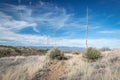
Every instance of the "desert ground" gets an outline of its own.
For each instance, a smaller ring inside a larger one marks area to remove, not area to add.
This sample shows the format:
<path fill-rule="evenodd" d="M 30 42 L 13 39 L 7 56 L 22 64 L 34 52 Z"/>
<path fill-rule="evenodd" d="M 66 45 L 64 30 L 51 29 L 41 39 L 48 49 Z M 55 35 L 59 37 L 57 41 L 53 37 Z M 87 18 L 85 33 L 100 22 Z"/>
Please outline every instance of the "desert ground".
<path fill-rule="evenodd" d="M 89 62 L 85 60 L 82 56 L 83 53 L 81 51 L 81 53 L 77 55 L 69 53 L 65 53 L 65 56 L 69 58 L 66 60 L 51 60 L 45 55 L 37 55 L 39 54 L 34 55 L 30 55 L 24 56 L 25 55 L 9 56 L 5 57 L 5 56 L 0 58 L 0 80 L 120 80 L 120 49 L 114 49 L 116 50 L 106 51 L 102 51 L 102 58 L 94 62 Z"/>

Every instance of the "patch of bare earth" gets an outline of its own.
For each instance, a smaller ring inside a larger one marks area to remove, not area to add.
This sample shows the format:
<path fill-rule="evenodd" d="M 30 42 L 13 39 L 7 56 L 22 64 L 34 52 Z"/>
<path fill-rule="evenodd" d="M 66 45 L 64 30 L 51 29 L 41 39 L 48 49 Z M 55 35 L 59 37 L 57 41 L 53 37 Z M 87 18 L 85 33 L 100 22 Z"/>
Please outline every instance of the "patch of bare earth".
<path fill-rule="evenodd" d="M 60 79 L 60 77 L 64 75 L 65 69 L 65 61 L 60 60 L 62 61 L 55 60 L 53 61 L 47 61 L 44 67 L 42 68 L 44 69 L 39 70 L 36 74 L 34 78 L 31 80 L 55 80 Z"/>

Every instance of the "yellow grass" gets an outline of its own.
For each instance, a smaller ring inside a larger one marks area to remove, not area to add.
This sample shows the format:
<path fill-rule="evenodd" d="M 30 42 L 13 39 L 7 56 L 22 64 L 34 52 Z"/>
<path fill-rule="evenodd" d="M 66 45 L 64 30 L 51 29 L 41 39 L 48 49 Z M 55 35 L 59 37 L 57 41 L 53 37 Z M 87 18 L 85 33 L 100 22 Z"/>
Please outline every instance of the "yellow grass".
<path fill-rule="evenodd" d="M 71 58 L 65 61 L 65 73 L 61 76 L 62 80 L 120 80 L 120 50 L 116 49 L 118 50 L 103 52 L 102 53 L 103 58 L 95 62 L 89 62 L 85 61 L 82 57 L 82 54 L 77 55 L 69 54 L 69 53 L 64 55 L 66 56 L 70 56 Z M 38 71 L 43 69 L 47 61 L 46 56 L 28 56 L 26 57 L 22 56 L 18 56 L 16 57 L 10 57 L 2 58 L 0 59 L 0 63 L 4 62 L 0 67 L 0 80 L 30 80 L 35 76 Z M 20 63 L 15 65 L 14 65 L 15 63 Z"/>
<path fill-rule="evenodd" d="M 19 64 L 15 66 L 11 66 L 11 67 L 8 66 L 7 70 L 3 70 L 6 72 L 0 74 L 1 76 L 1 80 L 28 80 L 32 79 L 36 72 L 43 67 L 45 61 L 45 57 L 43 56 L 36 56 L 24 57 L 18 56 L 14 58 L 14 62 L 18 62 L 16 61 L 23 59 L 27 59 L 25 60 Z"/>

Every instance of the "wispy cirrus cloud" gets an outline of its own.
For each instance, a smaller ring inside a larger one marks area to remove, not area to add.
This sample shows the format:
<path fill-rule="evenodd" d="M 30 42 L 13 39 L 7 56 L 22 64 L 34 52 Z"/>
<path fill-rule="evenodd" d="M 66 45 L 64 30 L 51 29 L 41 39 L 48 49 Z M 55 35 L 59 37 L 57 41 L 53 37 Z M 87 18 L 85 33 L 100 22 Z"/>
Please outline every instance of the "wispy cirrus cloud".
<path fill-rule="evenodd" d="M 30 5 L 32 6 L 28 5 L 29 6 L 23 5 L 18 5 L 6 4 L 2 4 L 1 6 L 6 8 L 0 8 L 0 10 L 3 15 L 1 15 L 1 16 L 5 15 L 4 16 L 8 17 L 7 16 L 11 17 L 11 19 L 4 18 L 4 21 L 9 21 L 9 23 L 14 23 L 15 21 L 15 24 L 23 24 L 23 26 L 20 26 L 24 28 L 25 28 L 24 24 L 26 24 L 26 27 L 28 27 L 28 26 L 33 28 L 35 30 L 33 31 L 39 32 L 40 27 L 44 27 L 42 26 L 49 28 L 59 29 L 65 27 L 72 27 L 77 29 L 77 28 L 81 29 L 85 28 L 85 21 L 86 21 L 85 17 L 78 18 L 74 18 L 73 14 L 69 13 L 68 14 L 65 8 L 61 8 L 57 6 L 50 4 L 49 3 L 40 1 L 39 4 L 35 5 Z M 92 26 L 93 27 L 89 26 L 89 29 L 95 29 L 97 25 L 95 26 L 92 25 Z M 19 27 L 15 26 L 13 26 L 17 28 Z"/>
<path fill-rule="evenodd" d="M 19 45 L 30 46 L 35 46 L 46 45 L 47 39 L 47 35 L 45 34 L 41 35 L 42 32 L 46 32 L 41 30 L 42 28 L 44 31 L 44 28 L 51 29 L 51 34 L 53 30 L 64 30 L 64 32 L 61 32 L 60 35 L 62 34 L 63 35 L 59 37 L 57 36 L 49 36 L 50 43 L 49 45 L 54 45 L 54 44 L 56 40 L 57 46 L 75 46 L 84 47 L 85 45 L 85 39 L 82 39 L 77 36 L 76 38 L 72 38 L 72 37 L 80 34 L 81 37 L 81 35 L 80 31 L 84 31 L 85 33 L 86 25 L 86 18 L 84 17 L 78 18 L 74 17 L 73 13 L 68 13 L 66 9 L 44 2 L 41 2 L 36 5 L 18 5 L 20 6 L 9 4 L 4 4 L 0 5 L 3 8 L 0 8 L 0 43 L 9 44 Z M 89 45 L 91 46 L 98 47 L 102 47 L 103 45 L 116 47 L 114 46 L 119 46 L 118 44 L 114 44 L 116 43 L 120 42 L 118 39 L 114 39 L 114 43 L 113 42 L 113 40 L 105 39 L 89 39 Z M 33 29 L 33 31 L 39 33 L 33 35 L 32 33 L 26 34 L 18 33 L 16 32 L 26 29 L 24 28 L 29 28 L 29 27 Z M 91 24 L 90 22 L 89 26 L 89 30 L 95 30 L 100 28 L 100 26 L 96 24 Z M 102 43 L 100 42 L 104 42 L 104 44 Z M 103 32 L 101 33 L 106 33 L 104 32 Z M 49 33 L 47 34 L 49 35 Z M 111 44 L 112 42 L 113 44 Z M 6 41 L 3 41 L 4 40 Z"/>
<path fill-rule="evenodd" d="M 70 18 L 71 14 L 67 14 L 65 9 L 63 7 L 62 9 L 57 7 L 58 6 L 54 6 L 48 3 L 40 2 L 40 4 L 34 6 L 30 6 L 20 5 L 18 6 L 9 4 L 5 4 L 1 5 L 4 7 L 5 6 L 4 10 L 3 8 L 0 8 L 1 14 L 2 14 L 1 17 L 4 17 L 2 16 L 7 17 L 2 20 L 3 21 L 9 21 L 9 23 L 14 23 L 15 21 L 15 24 L 20 24 L 18 23 L 23 24 L 28 24 L 24 26 L 27 26 L 25 27 L 29 26 L 33 27 L 34 30 L 38 32 L 37 29 L 37 27 L 48 26 L 54 28 L 58 28 L 58 29 L 65 26 L 66 22 L 68 22 Z M 11 19 L 7 19 L 9 18 L 7 16 L 11 17 Z M 12 26 L 12 24 L 7 24 L 10 26 Z M 13 26 L 17 28 L 19 28 L 15 25 Z M 8 13 L 10 14 L 5 14 Z M 21 26 L 22 27 L 25 25 Z M 12 18 L 12 22 L 11 20 Z M 2 21 L 1 23 L 3 23 Z M 4 26 L 3 24 L 2 26 Z M 31 25 L 28 25 L 29 24 Z"/>

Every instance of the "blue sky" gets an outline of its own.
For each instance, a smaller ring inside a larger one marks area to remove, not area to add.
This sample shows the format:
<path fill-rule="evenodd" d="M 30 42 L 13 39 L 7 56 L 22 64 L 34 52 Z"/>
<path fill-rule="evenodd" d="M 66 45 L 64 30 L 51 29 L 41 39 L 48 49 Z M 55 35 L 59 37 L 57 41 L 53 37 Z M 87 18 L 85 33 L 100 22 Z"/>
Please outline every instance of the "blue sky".
<path fill-rule="evenodd" d="M 70 46 L 85 47 L 85 39 L 86 19 L 86 9 L 88 6 L 89 20 L 89 38 L 88 42 L 89 46 L 97 47 L 98 48 L 102 47 L 119 48 L 120 46 L 120 13 L 119 15 L 120 9 L 120 1 L 118 0 L 1 0 L 0 3 L 0 44 L 10 45 L 23 46 L 48 46 L 46 45 L 52 46 L 56 43 L 57 46 Z"/>

